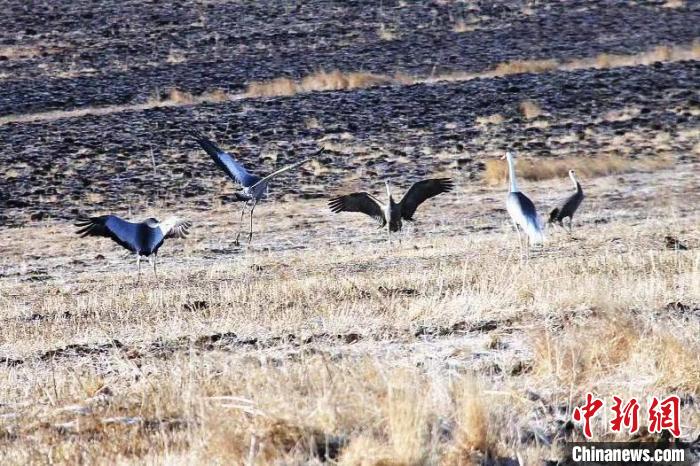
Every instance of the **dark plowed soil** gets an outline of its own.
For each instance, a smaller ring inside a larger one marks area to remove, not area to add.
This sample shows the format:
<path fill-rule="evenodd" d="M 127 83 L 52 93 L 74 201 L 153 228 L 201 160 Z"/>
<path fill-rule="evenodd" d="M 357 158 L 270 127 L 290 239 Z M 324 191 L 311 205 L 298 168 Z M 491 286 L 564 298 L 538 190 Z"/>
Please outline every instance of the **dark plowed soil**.
<path fill-rule="evenodd" d="M 447 83 L 386 86 L 360 90 L 315 93 L 268 99 L 242 99 L 224 103 L 125 111 L 99 116 L 72 117 L 41 122 L 0 124 L 0 223 L 11 226 L 48 218 L 72 219 L 79 211 L 121 211 L 157 202 L 207 207 L 224 185 L 224 175 L 186 135 L 190 129 L 203 130 L 227 149 L 237 149 L 241 160 L 262 173 L 325 147 L 316 164 L 282 176 L 273 194 L 316 198 L 362 177 L 391 175 L 401 181 L 440 171 L 468 179 L 478 178 L 485 157 L 500 155 L 507 146 L 534 157 L 621 155 L 627 157 L 672 156 L 678 163 L 694 156 L 700 112 L 700 61 L 688 61 L 602 70 L 556 71 Z M 614 2 L 587 0 L 571 2 L 471 2 L 467 5 L 447 2 L 387 3 L 310 1 L 290 7 L 280 2 L 175 3 L 105 2 L 23 2 L 11 0 L 0 17 L 0 54 L 0 115 L 143 101 L 155 90 L 172 86 L 197 93 L 210 88 L 241 89 L 248 81 L 283 76 L 300 76 L 318 69 L 367 70 L 386 73 L 406 72 L 419 77 L 446 70 L 484 70 L 511 59 L 587 57 L 600 53 L 632 53 L 665 43 L 688 44 L 697 33 L 699 2 L 688 2 L 680 8 L 664 8 L 661 2 Z M 519 106 L 528 99 L 542 110 L 528 119 Z M 461 20 L 469 32 L 453 32 Z"/>
<path fill-rule="evenodd" d="M 195 201 L 204 206 L 219 189 L 212 186 L 212 180 L 222 180 L 223 174 L 187 136 L 187 130 L 195 128 L 208 132 L 226 148 L 238 148 L 242 161 L 266 171 L 317 150 L 320 142 L 330 149 L 318 158 L 321 168 L 315 175 L 307 169 L 283 175 L 280 183 L 289 186 L 276 192 L 308 197 L 321 195 L 328 189 L 339 189 L 344 179 L 357 175 L 411 178 L 441 171 L 462 172 L 468 179 L 477 176 L 483 156 L 511 147 L 533 156 L 556 157 L 559 151 L 585 156 L 624 152 L 624 135 L 634 134 L 649 142 L 636 146 L 634 157 L 657 156 L 656 135 L 669 132 L 668 151 L 690 154 L 697 138 L 680 139 L 673 135 L 698 126 L 700 62 L 691 61 L 657 66 L 524 75 L 442 84 L 374 88 L 362 91 L 313 93 L 286 98 L 246 100 L 224 104 L 160 109 L 0 126 L 0 161 L 6 170 L 0 193 L 6 224 L 25 222 L 27 211 L 37 219 L 47 215 L 59 218 L 73 218 L 80 209 L 95 210 L 87 195 L 100 194 L 99 211 L 163 200 L 172 204 Z M 518 104 L 530 98 L 542 107 L 543 115 L 531 121 L 522 116 Z M 606 111 L 634 108 L 639 113 L 624 119 L 605 119 Z M 500 124 L 480 124 L 476 117 L 500 113 L 506 120 Z M 261 154 L 278 154 L 275 162 Z"/>
<path fill-rule="evenodd" d="M 504 61 L 518 59 L 564 59 L 593 56 L 599 53 L 635 53 L 655 45 L 686 43 L 698 36 L 697 21 L 700 14 L 700 2 L 690 1 L 683 8 L 663 8 L 664 0 L 630 2 L 590 0 L 555 2 L 496 0 L 469 2 L 408 2 L 360 0 L 339 2 L 323 0 L 293 3 L 273 1 L 196 2 L 86 1 L 69 2 L 6 0 L 0 18 L 0 75 L 3 91 L 0 95 L 0 116 L 46 110 L 140 102 L 173 86 L 196 94 L 215 87 L 238 92 L 250 81 L 286 76 L 299 77 L 319 69 L 389 73 L 401 72 L 420 77 L 451 70 L 481 71 Z M 467 32 L 455 32 L 455 25 L 462 25 Z"/>

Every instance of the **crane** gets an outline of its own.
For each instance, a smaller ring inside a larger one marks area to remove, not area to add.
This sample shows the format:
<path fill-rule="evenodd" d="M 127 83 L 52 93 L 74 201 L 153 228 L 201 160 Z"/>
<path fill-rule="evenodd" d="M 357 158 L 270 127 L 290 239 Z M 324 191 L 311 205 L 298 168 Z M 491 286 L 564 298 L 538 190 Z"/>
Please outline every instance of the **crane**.
<path fill-rule="evenodd" d="M 377 198 L 366 192 L 357 192 L 333 198 L 328 202 L 331 212 L 358 212 L 363 213 L 375 219 L 381 228 L 388 225 L 388 233 L 400 231 L 403 225 L 402 220 L 413 221 L 413 217 L 418 207 L 427 199 L 452 190 L 454 186 L 453 181 L 449 178 L 437 178 L 424 180 L 414 183 L 397 204 L 393 198 L 389 182 L 385 181 L 387 200 L 386 204 L 381 203 Z"/>
<path fill-rule="evenodd" d="M 252 242 L 253 230 L 253 214 L 257 203 L 268 195 L 269 180 L 285 172 L 298 167 L 312 159 L 308 158 L 283 167 L 263 177 L 251 173 L 229 153 L 223 150 L 202 134 L 196 131 L 191 133 L 197 143 L 207 152 L 218 166 L 235 182 L 241 185 L 242 189 L 235 193 L 236 202 L 243 202 L 238 232 L 234 243 L 239 245 L 239 238 L 241 233 L 243 220 L 247 207 L 250 207 L 250 225 L 248 242 Z"/>
<path fill-rule="evenodd" d="M 528 252 L 530 245 L 544 242 L 545 238 L 544 231 L 544 226 L 542 220 L 539 216 L 533 203 L 527 196 L 518 190 L 515 171 L 514 162 L 515 153 L 507 151 L 505 157 L 508 163 L 509 179 L 510 188 L 506 201 L 506 208 L 512 220 L 518 235 L 519 242 L 522 248 L 521 234 L 521 230 L 525 233 L 528 245 Z"/>
<path fill-rule="evenodd" d="M 563 227 L 564 227 L 563 219 L 569 217 L 569 233 L 572 233 L 572 222 L 574 213 L 577 211 L 584 198 L 584 194 L 580 184 L 576 178 L 574 169 L 569 170 L 569 176 L 574 184 L 575 191 L 560 204 L 551 211 L 548 222 L 549 224 L 556 223 Z"/>
<path fill-rule="evenodd" d="M 142 256 L 148 257 L 150 262 L 153 255 L 153 266 L 154 274 L 157 278 L 157 252 L 167 238 L 186 238 L 192 225 L 189 221 L 172 216 L 161 222 L 154 218 L 149 218 L 141 222 L 131 222 L 114 215 L 103 215 L 94 217 L 80 216 L 74 225 L 80 228 L 76 233 L 83 237 L 89 236 L 108 237 L 118 244 L 136 255 L 138 274 L 137 283 L 140 278 L 141 272 L 140 261 Z"/>

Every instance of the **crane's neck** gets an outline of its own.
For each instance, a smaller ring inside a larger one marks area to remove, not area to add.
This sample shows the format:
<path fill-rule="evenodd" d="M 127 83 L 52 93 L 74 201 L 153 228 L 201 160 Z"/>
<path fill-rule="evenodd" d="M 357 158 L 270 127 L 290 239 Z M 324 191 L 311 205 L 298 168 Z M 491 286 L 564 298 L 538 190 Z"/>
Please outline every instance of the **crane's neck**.
<path fill-rule="evenodd" d="M 388 203 L 391 204 L 393 199 L 392 197 L 391 190 L 390 186 L 388 181 L 385 181 L 385 186 L 388 199 Z"/>
<path fill-rule="evenodd" d="M 511 153 L 507 151 L 506 155 L 508 166 L 510 185 L 510 192 L 518 192 L 518 190 L 515 175 L 514 161 Z"/>
<path fill-rule="evenodd" d="M 574 173 L 570 171 L 569 175 L 573 183 L 574 187 L 575 190 L 578 191 L 580 190 L 580 185 L 577 180 Z"/>

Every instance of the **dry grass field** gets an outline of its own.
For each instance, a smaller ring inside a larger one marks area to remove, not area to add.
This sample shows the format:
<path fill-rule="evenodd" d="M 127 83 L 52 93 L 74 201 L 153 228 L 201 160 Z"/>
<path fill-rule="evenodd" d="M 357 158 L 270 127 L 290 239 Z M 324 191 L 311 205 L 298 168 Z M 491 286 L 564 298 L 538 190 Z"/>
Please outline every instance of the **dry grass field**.
<path fill-rule="evenodd" d="M 134 261 L 108 240 L 79 240 L 68 223 L 44 223 L 4 230 L 0 303 L 3 330 L 0 340 L 4 377 L 0 378 L 0 462 L 4 464 L 40 463 L 95 464 L 311 464 L 329 460 L 344 464 L 380 465 L 507 463 L 535 464 L 561 458 L 562 441 L 581 438 L 580 427 L 570 425 L 571 411 L 589 390 L 604 398 L 677 394 L 684 400 L 681 419 L 684 439 L 700 435 L 700 340 L 699 189 L 696 164 L 582 179 L 587 196 L 571 236 L 560 228 L 550 229 L 548 242 L 523 259 L 503 208 L 505 186 L 458 179 L 459 189 L 424 207 L 416 225 L 390 243 L 366 218 L 332 216 L 322 200 L 272 202 L 259 207 L 257 235 L 250 249 L 232 246 L 237 211 L 225 204 L 207 212 L 186 209 L 180 213 L 196 222 L 190 239 L 169 241 L 162 249 L 158 281 L 148 268 L 137 285 Z M 571 188 L 566 178 L 522 183 L 543 212 Z M 602 421 L 594 425 L 595 439 L 612 438 Z M 686 251 L 668 243 L 666 235 L 681 241 Z M 157 208 L 145 214 L 166 214 Z"/>
<path fill-rule="evenodd" d="M 593 421 L 593 440 L 691 444 L 700 461 L 700 46 L 697 27 L 700 3 L 682 0 L 537 2 L 529 0 L 297 2 L 222 0 L 168 2 L 116 1 L 31 2 L 8 0 L 0 19 L 0 296 L 0 465 L 341 465 L 348 466 L 567 465 L 566 442 L 585 440 L 572 414 L 590 392 L 606 401 L 605 411 Z M 193 223 L 188 239 L 168 239 L 160 250 L 157 278 L 144 259 L 139 281 L 134 257 L 106 238 L 79 238 L 72 223 L 79 214 L 110 214 L 136 220 L 177 214 Z M 414 222 L 392 238 L 361 214 L 332 214 L 327 204 L 329 197 L 363 189 L 383 197 L 386 178 L 401 194 L 414 182 L 427 177 L 453 177 L 456 189 L 423 204 Z M 502 157 L 507 149 L 516 151 L 519 183 L 544 217 L 573 190 L 567 172 L 575 168 L 586 195 L 570 233 L 558 226 L 547 227 L 547 241 L 524 253 L 506 211 L 507 171 Z M 270 197 L 255 208 L 255 237 L 250 245 L 235 243 L 241 204 L 232 203 L 234 186 L 191 137 L 192 130 L 205 134 L 259 175 L 314 154 L 314 160 L 273 180 Z M 681 438 L 648 432 L 646 414 L 649 397 L 679 396 Z M 610 432 L 612 397 L 641 400 L 641 430 L 633 435 Z"/>

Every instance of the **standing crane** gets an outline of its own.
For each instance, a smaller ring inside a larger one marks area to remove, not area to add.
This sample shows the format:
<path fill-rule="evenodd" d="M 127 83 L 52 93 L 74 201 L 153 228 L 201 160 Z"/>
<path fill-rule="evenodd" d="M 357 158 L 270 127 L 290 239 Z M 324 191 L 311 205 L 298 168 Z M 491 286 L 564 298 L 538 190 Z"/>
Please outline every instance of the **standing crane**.
<path fill-rule="evenodd" d="M 514 160 L 515 155 L 511 152 L 507 151 L 505 157 L 507 160 L 508 166 L 510 187 L 506 202 L 507 210 L 513 222 L 518 235 L 519 242 L 522 248 L 521 233 L 521 229 L 526 235 L 529 250 L 529 246 L 536 243 L 542 243 L 545 239 L 543 222 L 539 216 L 533 203 L 527 196 L 518 190 L 515 173 Z"/>
<path fill-rule="evenodd" d="M 573 216 L 584 199 L 584 194 L 580 184 L 577 180 L 575 175 L 575 171 L 573 169 L 569 171 L 569 176 L 574 184 L 575 191 L 557 207 L 551 211 L 548 222 L 549 224 L 556 223 L 563 227 L 564 227 L 563 219 L 569 217 L 569 233 L 572 233 L 572 224 Z"/>
<path fill-rule="evenodd" d="M 235 182 L 242 186 L 241 192 L 235 192 L 236 202 L 244 202 L 240 218 L 238 232 L 234 243 L 239 245 L 239 238 L 241 233 L 243 220 L 246 211 L 246 207 L 250 207 L 250 225 L 248 242 L 252 242 L 253 230 L 253 215 L 256 205 L 263 197 L 267 197 L 268 193 L 269 181 L 273 178 L 289 170 L 296 168 L 310 160 L 310 158 L 285 166 L 266 176 L 262 177 L 250 173 L 230 154 L 220 148 L 202 134 L 198 132 L 192 132 L 194 139 L 211 157 L 218 166 Z"/>
<path fill-rule="evenodd" d="M 191 222 L 172 216 L 161 222 L 152 217 L 140 222 L 130 222 L 114 215 L 101 215 L 103 216 L 92 217 L 80 216 L 75 224 L 79 229 L 76 233 L 83 237 L 90 236 L 107 237 L 136 255 L 138 273 L 137 284 L 140 279 L 141 272 L 140 261 L 142 256 L 152 259 L 154 274 L 157 278 L 157 252 L 167 238 L 184 238 L 188 235 Z"/>
<path fill-rule="evenodd" d="M 366 192 L 358 192 L 336 197 L 329 201 L 329 206 L 332 212 L 361 212 L 375 219 L 381 228 L 388 225 L 387 233 L 396 232 L 402 230 L 402 220 L 413 221 L 413 216 L 420 205 L 427 199 L 452 190 L 454 186 L 453 182 L 450 178 L 426 179 L 425 180 L 414 183 L 398 203 L 394 201 L 388 180 L 385 184 L 388 200 L 386 204 L 382 204 L 377 198 Z"/>

